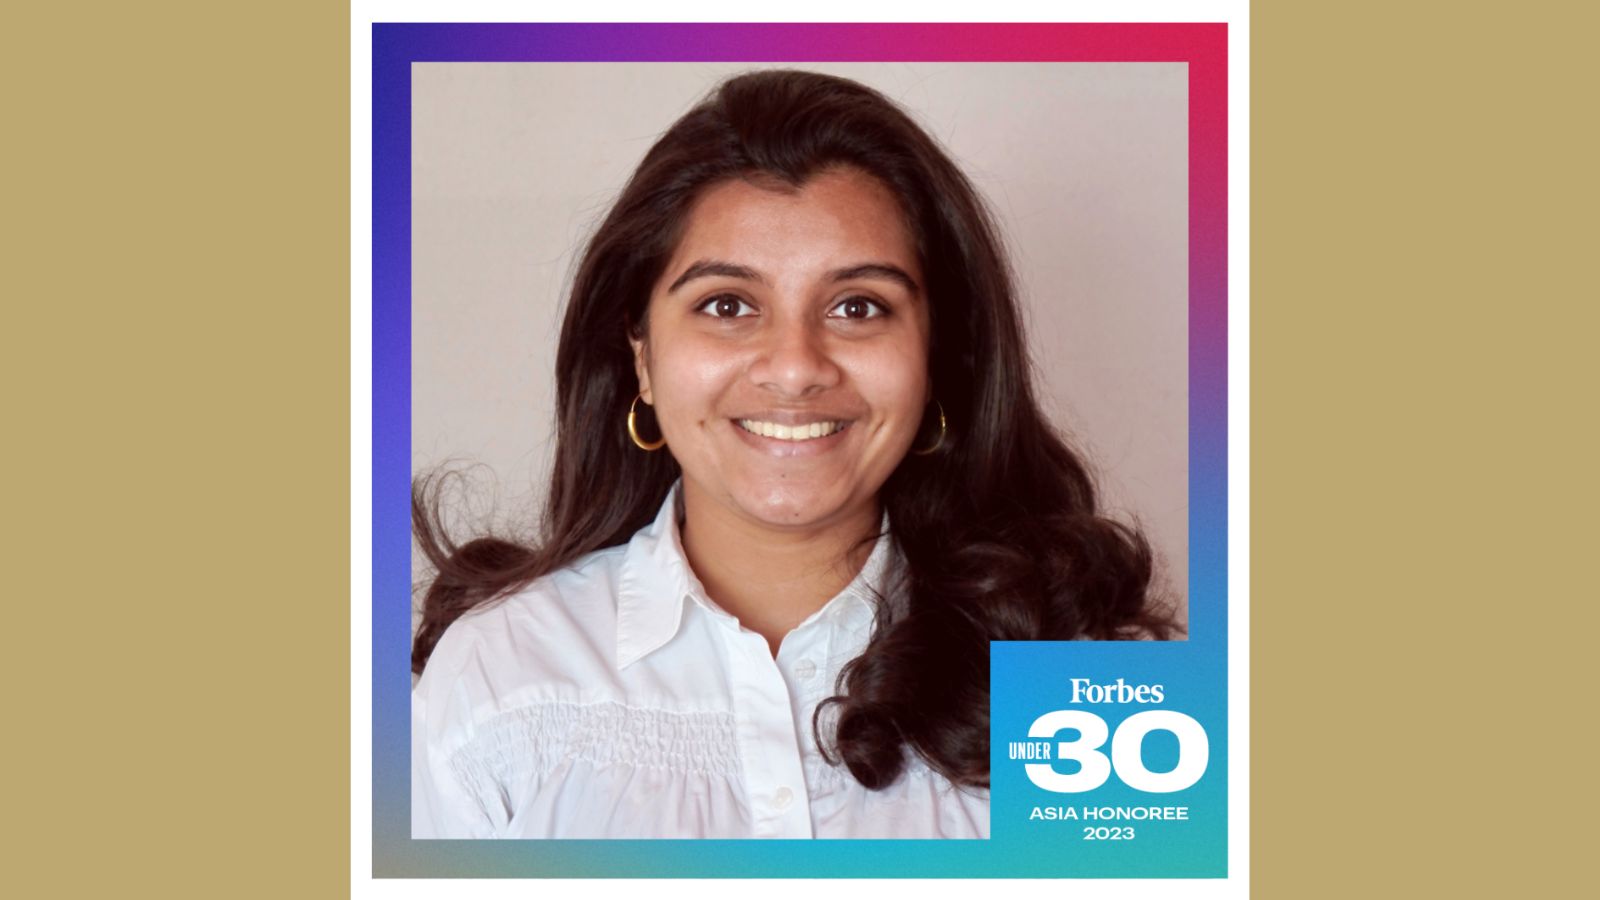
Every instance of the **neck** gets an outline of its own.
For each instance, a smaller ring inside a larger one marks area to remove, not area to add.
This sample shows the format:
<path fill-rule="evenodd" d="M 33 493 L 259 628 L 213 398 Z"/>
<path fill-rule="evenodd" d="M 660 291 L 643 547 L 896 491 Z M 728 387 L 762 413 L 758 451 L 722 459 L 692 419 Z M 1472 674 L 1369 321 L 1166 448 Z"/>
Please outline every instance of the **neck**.
<path fill-rule="evenodd" d="M 863 540 L 877 532 L 881 517 L 876 501 L 838 516 L 835 520 L 809 528 L 778 528 L 750 519 L 695 490 L 685 481 L 683 486 L 685 518 L 680 530 L 687 559 L 712 600 L 747 628 L 765 638 L 774 657 L 784 636 L 833 598 L 859 574 L 871 552 L 872 544 Z"/>

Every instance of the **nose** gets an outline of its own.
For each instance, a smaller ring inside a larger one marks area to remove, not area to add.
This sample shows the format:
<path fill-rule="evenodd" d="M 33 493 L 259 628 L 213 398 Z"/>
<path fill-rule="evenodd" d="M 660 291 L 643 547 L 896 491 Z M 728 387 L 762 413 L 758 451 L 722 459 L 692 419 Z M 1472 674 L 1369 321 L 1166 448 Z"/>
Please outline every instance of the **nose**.
<path fill-rule="evenodd" d="M 773 322 L 762 337 L 760 352 L 750 371 L 750 377 L 762 388 L 789 397 L 807 397 L 838 385 L 843 373 L 829 353 L 825 324 L 792 317 L 780 317 L 780 321 Z"/>

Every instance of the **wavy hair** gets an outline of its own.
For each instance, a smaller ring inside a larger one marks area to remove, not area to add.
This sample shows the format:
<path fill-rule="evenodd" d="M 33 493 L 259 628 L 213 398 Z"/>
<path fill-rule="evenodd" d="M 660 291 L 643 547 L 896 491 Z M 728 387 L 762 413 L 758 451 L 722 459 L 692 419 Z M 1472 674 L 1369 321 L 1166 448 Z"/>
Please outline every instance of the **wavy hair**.
<path fill-rule="evenodd" d="M 1165 639 L 1178 633 L 1170 611 L 1152 596 L 1152 552 L 1139 531 L 1101 515 L 1094 482 L 1085 465 L 1047 421 L 1036 401 L 1013 282 L 997 228 L 974 187 L 937 144 L 904 111 L 876 91 L 846 79 L 790 69 L 741 74 L 722 83 L 654 143 L 586 247 L 567 301 L 557 355 L 557 447 L 539 539 L 531 544 L 491 535 L 455 545 L 442 525 L 442 478 L 424 475 L 412 483 L 414 537 L 437 574 L 426 589 L 411 664 L 420 673 L 443 631 L 465 611 L 509 594 L 593 550 L 624 543 L 651 521 L 680 471 L 668 453 L 639 453 L 621 426 L 638 388 L 629 336 L 642 334 L 650 291 L 676 246 L 692 203 L 710 185 L 740 177 L 798 187 L 826 168 L 850 165 L 880 180 L 898 198 L 925 273 L 931 321 L 929 376 L 951 429 L 936 453 L 906 456 L 880 491 L 902 565 L 891 588 L 905 603 L 879 603 L 876 626 L 865 651 L 842 670 L 834 695 L 817 708 L 820 751 L 870 789 L 886 787 L 904 772 L 907 747 L 954 784 L 988 786 L 988 648 L 990 640 Z"/>

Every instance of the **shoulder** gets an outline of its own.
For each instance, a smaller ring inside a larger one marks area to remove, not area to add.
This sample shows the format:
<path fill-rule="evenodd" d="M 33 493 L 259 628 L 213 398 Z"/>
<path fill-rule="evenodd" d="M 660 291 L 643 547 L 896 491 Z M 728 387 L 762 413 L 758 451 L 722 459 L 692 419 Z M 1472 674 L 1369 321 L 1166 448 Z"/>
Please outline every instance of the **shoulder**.
<path fill-rule="evenodd" d="M 530 639 L 592 633 L 604 629 L 615 630 L 617 585 L 627 547 L 622 545 L 593 552 L 562 568 L 540 577 L 519 590 L 469 611 L 454 622 L 441 639 L 441 647 L 453 632 L 460 632 L 462 640 L 489 645 L 515 637 Z"/>
<path fill-rule="evenodd" d="M 418 682 L 416 691 L 432 705 L 447 694 L 459 713 L 475 719 L 516 706 L 548 699 L 565 699 L 585 685 L 603 686 L 615 671 L 617 584 L 626 545 L 595 551 L 569 565 L 541 577 L 516 592 L 464 613 L 444 631 Z"/>

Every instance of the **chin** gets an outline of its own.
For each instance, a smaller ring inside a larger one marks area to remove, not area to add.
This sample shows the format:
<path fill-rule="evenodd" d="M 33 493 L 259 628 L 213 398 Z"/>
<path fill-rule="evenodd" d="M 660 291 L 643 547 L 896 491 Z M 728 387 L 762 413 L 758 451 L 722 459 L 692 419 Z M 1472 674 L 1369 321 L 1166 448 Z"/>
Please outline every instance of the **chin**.
<path fill-rule="evenodd" d="M 848 504 L 847 497 L 834 491 L 798 484 L 775 484 L 746 494 L 746 502 L 742 504 L 753 517 L 773 525 L 802 526 L 822 522 L 844 511 Z"/>

